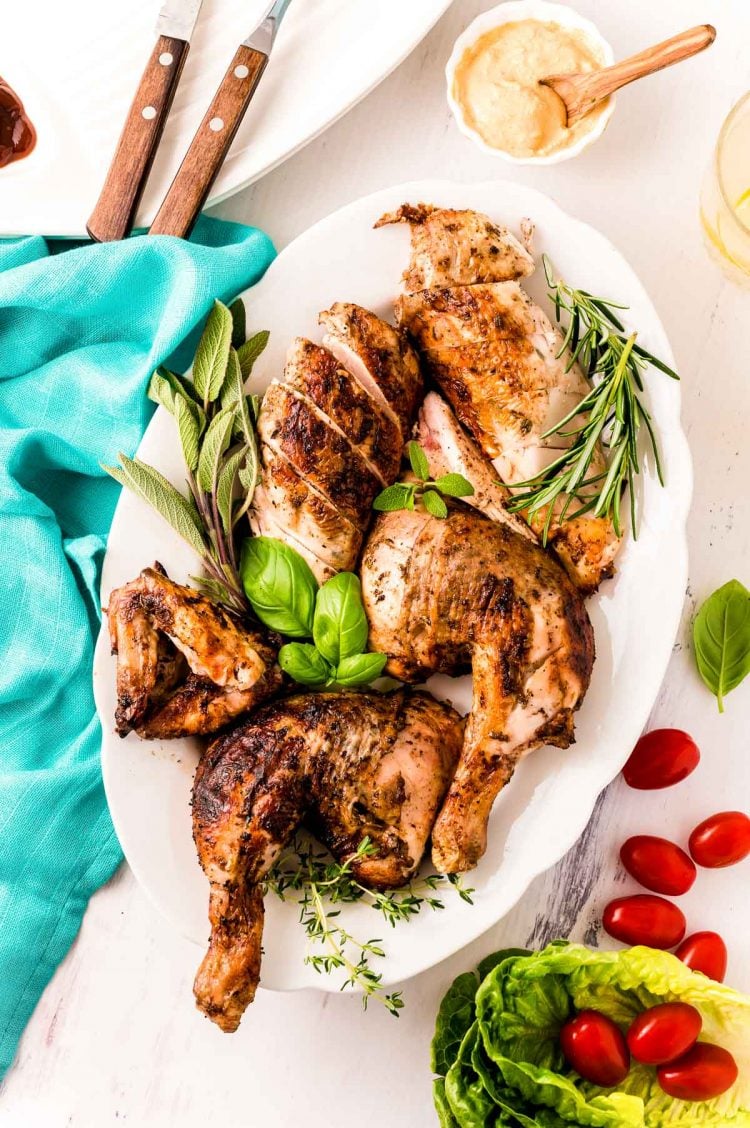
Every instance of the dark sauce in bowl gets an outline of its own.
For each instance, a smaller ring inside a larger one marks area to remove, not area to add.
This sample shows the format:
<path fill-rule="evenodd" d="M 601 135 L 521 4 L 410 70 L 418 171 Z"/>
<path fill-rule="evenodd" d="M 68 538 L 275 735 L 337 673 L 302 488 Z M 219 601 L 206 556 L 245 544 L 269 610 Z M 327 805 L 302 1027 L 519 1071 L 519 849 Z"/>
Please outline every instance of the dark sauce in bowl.
<path fill-rule="evenodd" d="M 23 104 L 11 87 L 0 77 L 0 168 L 29 155 L 36 144 L 36 130 L 25 112 Z"/>

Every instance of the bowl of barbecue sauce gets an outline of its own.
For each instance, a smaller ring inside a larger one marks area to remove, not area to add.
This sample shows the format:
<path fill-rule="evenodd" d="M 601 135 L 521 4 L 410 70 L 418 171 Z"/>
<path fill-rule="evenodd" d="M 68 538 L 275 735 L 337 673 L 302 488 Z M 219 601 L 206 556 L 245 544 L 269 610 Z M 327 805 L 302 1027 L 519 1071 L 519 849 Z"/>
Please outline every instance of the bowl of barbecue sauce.
<path fill-rule="evenodd" d="M 0 168 L 26 157 L 33 151 L 36 141 L 36 131 L 26 112 L 22 101 L 5 80 L 0 77 Z"/>

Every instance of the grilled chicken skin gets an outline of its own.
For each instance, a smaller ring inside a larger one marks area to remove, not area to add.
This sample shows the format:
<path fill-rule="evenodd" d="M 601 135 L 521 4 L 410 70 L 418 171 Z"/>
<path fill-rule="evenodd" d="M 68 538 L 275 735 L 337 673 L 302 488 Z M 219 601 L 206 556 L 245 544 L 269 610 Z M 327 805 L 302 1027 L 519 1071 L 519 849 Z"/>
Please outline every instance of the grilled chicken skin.
<path fill-rule="evenodd" d="M 428 288 L 507 280 L 530 275 L 534 269 L 534 261 L 528 251 L 507 228 L 495 224 L 485 215 L 474 211 L 439 208 L 422 203 L 417 205 L 403 205 L 396 211 L 382 216 L 375 224 L 376 229 L 394 223 L 409 223 L 411 230 L 411 264 L 403 276 L 406 292 L 414 292 Z"/>
<path fill-rule="evenodd" d="M 423 385 L 416 356 L 402 333 L 359 306 L 339 304 L 320 316 L 328 329 L 326 340 L 330 347 L 322 347 L 300 337 L 289 351 L 283 379 L 272 381 L 265 395 L 257 426 L 261 447 L 262 472 L 249 517 L 253 532 L 285 540 L 305 558 L 321 583 L 339 570 L 350 570 L 356 561 L 376 493 L 397 479 L 404 439 L 412 423 Z"/>
<path fill-rule="evenodd" d="M 276 651 L 263 636 L 190 587 L 173 583 L 159 565 L 143 570 L 137 579 L 111 592 L 107 614 L 112 650 L 117 656 L 117 686 L 116 731 L 122 736 L 133 730 L 144 739 L 169 738 L 216 732 L 242 713 L 262 701 L 280 688 L 283 676 L 276 662 Z"/>
<path fill-rule="evenodd" d="M 578 365 L 567 366 L 560 354 L 563 339 L 540 308 L 534 304 L 510 272 L 490 279 L 482 263 L 475 271 L 460 249 L 475 226 L 487 217 L 464 213 L 466 229 L 433 237 L 433 254 L 442 253 L 445 266 L 438 283 L 426 282 L 430 275 L 421 268 L 425 248 L 413 245 L 412 268 L 407 277 L 409 291 L 397 300 L 397 318 L 415 341 L 427 371 L 445 394 L 459 419 L 494 464 L 502 481 L 508 486 L 519 485 L 543 471 L 572 441 L 572 436 L 545 435 L 587 396 L 590 387 Z M 548 542 L 582 592 L 591 592 L 610 574 L 620 542 L 609 519 L 588 514 L 559 521 L 567 497 L 559 497 L 551 519 Z M 531 524 L 539 533 L 548 521 L 546 508 L 536 514 Z M 601 450 L 596 450 L 590 476 L 605 468 Z M 412 227 L 412 238 L 428 238 L 424 226 Z M 453 256 L 445 250 L 446 240 L 456 242 Z"/>
<path fill-rule="evenodd" d="M 493 802 L 523 754 L 545 742 L 566 748 L 573 740 L 573 715 L 588 688 L 594 657 L 593 631 L 581 596 L 556 561 L 528 539 L 471 511 L 453 508 L 445 520 L 436 519 L 420 509 L 379 515 L 366 543 L 360 567 L 363 597 L 370 624 L 370 646 L 390 656 L 386 671 L 407 682 L 419 682 L 432 673 L 473 673 L 473 701 L 459 764 L 432 834 L 432 860 L 439 872 L 459 872 L 474 866 L 485 851 L 487 822 Z"/>
<path fill-rule="evenodd" d="M 303 819 L 340 862 L 350 858 L 367 835 L 377 852 L 352 864 L 356 879 L 374 888 L 392 888 L 406 883 L 416 870 L 457 761 L 464 723 L 455 711 L 422 692 L 400 690 L 389 694 L 345 692 L 296 696 L 265 706 L 239 727 L 215 740 L 206 750 L 198 766 L 193 789 L 193 831 L 200 861 L 210 883 L 209 915 L 212 929 L 209 947 L 193 986 L 198 1007 L 225 1031 L 235 1030 L 247 1005 L 252 1001 L 259 980 L 263 915 L 261 882 Z"/>

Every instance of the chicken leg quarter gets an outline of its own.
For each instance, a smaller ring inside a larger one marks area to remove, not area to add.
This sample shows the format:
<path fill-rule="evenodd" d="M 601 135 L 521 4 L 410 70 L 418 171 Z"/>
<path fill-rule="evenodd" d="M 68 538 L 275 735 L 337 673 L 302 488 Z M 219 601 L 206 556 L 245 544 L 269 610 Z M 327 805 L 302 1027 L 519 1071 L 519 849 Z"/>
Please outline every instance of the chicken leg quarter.
<path fill-rule="evenodd" d="M 520 755 L 546 742 L 565 748 L 573 741 L 573 714 L 588 688 L 594 657 L 593 632 L 582 598 L 559 564 L 534 542 L 475 513 L 453 508 L 445 520 L 436 519 L 421 509 L 379 515 L 365 548 L 361 568 L 363 596 L 370 624 L 370 647 L 389 654 L 388 673 L 414 683 L 437 671 L 450 675 L 473 672 L 473 701 L 459 764 L 432 834 L 432 862 L 440 872 L 459 872 L 474 866 L 485 851 L 487 822 L 495 797 L 510 778 Z"/>

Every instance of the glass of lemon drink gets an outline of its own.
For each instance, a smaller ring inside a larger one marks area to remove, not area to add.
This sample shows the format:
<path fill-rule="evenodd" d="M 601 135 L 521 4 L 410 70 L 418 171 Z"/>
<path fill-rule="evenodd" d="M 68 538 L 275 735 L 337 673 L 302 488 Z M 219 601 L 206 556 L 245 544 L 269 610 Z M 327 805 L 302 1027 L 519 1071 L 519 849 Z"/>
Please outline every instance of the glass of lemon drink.
<path fill-rule="evenodd" d="M 732 108 L 723 125 L 715 150 L 704 180 L 701 196 L 701 219 L 704 235 L 713 256 L 728 276 L 746 286 L 750 286 L 750 92 Z"/>

